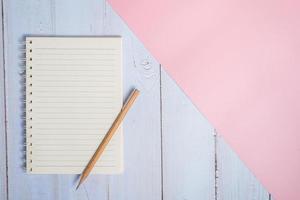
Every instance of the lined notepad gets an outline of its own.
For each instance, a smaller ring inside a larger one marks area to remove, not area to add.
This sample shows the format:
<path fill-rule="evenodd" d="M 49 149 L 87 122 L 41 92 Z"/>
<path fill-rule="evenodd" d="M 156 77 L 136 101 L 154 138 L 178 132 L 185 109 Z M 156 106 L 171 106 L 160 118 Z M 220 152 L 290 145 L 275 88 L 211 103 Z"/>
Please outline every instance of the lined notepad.
<path fill-rule="evenodd" d="M 26 119 L 27 173 L 56 174 L 77 174 L 81 173 L 110 127 L 122 106 L 122 80 L 121 51 L 122 41 L 120 37 L 92 37 L 88 38 L 76 37 L 26 37 Z M 119 173 L 123 170 L 122 133 L 121 127 L 109 144 L 91 173 Z"/>

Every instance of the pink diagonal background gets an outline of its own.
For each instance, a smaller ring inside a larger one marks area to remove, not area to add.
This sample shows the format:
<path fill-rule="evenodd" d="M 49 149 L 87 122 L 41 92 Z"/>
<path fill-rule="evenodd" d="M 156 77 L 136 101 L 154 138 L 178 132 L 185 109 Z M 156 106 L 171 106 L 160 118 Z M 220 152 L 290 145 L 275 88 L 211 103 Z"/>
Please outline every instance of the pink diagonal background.
<path fill-rule="evenodd" d="M 167 70 L 191 98 L 198 107 L 208 118 L 236 151 L 258 178 L 274 196 L 278 200 L 293 200 L 300 199 L 300 5 L 299 1 L 285 0 L 195 0 L 186 1 L 176 0 L 109 0 L 113 7 L 124 19 L 149 50 Z"/>

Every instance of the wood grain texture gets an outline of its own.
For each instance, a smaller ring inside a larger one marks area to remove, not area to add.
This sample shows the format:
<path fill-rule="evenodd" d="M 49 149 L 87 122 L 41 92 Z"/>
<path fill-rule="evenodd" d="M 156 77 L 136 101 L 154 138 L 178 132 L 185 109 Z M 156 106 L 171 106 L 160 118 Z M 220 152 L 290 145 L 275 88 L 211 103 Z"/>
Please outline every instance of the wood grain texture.
<path fill-rule="evenodd" d="M 269 193 L 265 189 L 239 158 L 228 145 L 224 142 L 223 138 L 217 136 L 217 157 L 218 163 L 217 167 L 218 171 L 217 170 L 218 177 L 217 181 L 218 195 L 218 199 L 223 200 L 237 200 L 241 199 L 246 200 L 269 200 Z"/>
<path fill-rule="evenodd" d="M 161 199 L 161 168 L 160 157 L 161 153 L 160 148 L 161 143 L 160 136 L 161 127 L 160 120 L 160 81 L 159 72 L 160 66 L 138 40 L 119 17 L 112 9 L 110 5 L 106 4 L 105 20 L 105 34 L 110 35 L 121 35 L 123 38 L 123 52 L 124 56 L 123 63 L 123 72 L 124 94 L 126 97 L 132 88 L 136 88 L 141 91 L 140 95 L 132 109 L 128 114 L 123 125 L 124 133 L 124 173 L 119 176 L 111 176 L 109 186 L 109 199 L 118 200 L 123 200 L 127 199 L 134 200 L 154 200 Z"/>
<path fill-rule="evenodd" d="M 214 199 L 215 193 L 215 168 L 214 139 L 213 134 L 214 130 L 212 126 L 189 100 L 177 85 L 168 75 L 163 69 L 161 75 L 162 89 L 162 137 L 163 159 L 163 199 L 169 200 L 178 199 L 183 199 L 194 200 L 198 199 L 209 200 Z"/>
<path fill-rule="evenodd" d="M 6 149 L 6 120 L 5 99 L 6 101 L 5 92 L 5 75 L 3 51 L 4 46 L 3 45 L 4 40 L 3 35 L 3 31 L 2 4 L 2 0 L 0 3 L 0 22 L 1 20 L 0 29 L 0 200 L 4 199 L 3 200 L 7 199 L 7 172 L 6 163 L 7 165 L 6 158 L 7 154 Z"/>

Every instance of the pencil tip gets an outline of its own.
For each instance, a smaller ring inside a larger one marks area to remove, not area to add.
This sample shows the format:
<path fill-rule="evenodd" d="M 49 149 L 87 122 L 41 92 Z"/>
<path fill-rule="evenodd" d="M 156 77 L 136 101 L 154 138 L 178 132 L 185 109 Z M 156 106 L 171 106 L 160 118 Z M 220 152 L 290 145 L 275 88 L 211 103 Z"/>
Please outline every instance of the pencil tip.
<path fill-rule="evenodd" d="M 76 188 L 76 191 L 78 189 L 81 184 L 83 180 L 82 177 L 81 177 Z"/>
<path fill-rule="evenodd" d="M 79 182 L 75 190 L 77 190 L 79 187 L 81 182 Z"/>

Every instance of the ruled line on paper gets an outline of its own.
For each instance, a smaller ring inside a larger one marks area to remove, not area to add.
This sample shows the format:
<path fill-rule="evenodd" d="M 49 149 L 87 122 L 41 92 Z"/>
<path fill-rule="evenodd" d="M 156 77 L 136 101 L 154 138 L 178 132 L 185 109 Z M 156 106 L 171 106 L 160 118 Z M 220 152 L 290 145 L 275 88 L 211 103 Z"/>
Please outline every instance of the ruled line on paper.
<path fill-rule="evenodd" d="M 76 134 L 76 132 L 72 130 L 68 129 L 70 131 L 72 131 L 72 133 L 67 134 L 63 134 L 47 133 L 40 133 L 36 135 L 45 136 L 68 136 L 72 135 L 73 137 L 73 135 L 80 136 L 82 135 L 82 132 L 81 132 L 78 134 Z M 102 131 L 98 129 L 93 130 L 96 131 L 98 132 L 96 133 L 90 134 L 89 133 L 85 133 L 85 136 L 99 136 L 99 132 L 98 131 Z M 84 131 L 83 129 L 81 130 L 76 130 L 79 131 Z M 102 129 L 103 132 L 104 130 L 106 131 L 107 129 Z M 85 130 L 88 131 L 90 130 Z"/>
<path fill-rule="evenodd" d="M 74 131 L 72 130 L 68 130 L 64 131 L 67 133 L 61 133 L 57 134 L 54 130 L 45 130 L 36 134 L 35 137 L 32 137 L 32 141 L 33 141 L 40 138 L 49 138 L 49 140 L 62 139 L 69 139 L 70 142 L 76 141 L 80 141 L 83 139 L 89 140 L 90 139 L 94 140 L 96 138 L 100 138 L 104 137 L 108 130 L 109 130 L 110 126 L 106 127 L 104 127 L 97 129 L 98 128 L 94 128 L 98 130 L 85 130 L 87 131 L 81 130 Z M 118 139 L 118 137 L 114 138 L 112 138 L 112 143 L 114 143 L 113 141 Z M 73 138 L 70 138 L 70 134 L 71 135 L 77 136 Z M 60 144 L 60 142 L 57 143 Z"/>
<path fill-rule="evenodd" d="M 49 155 L 48 158 L 47 158 L 40 156 L 35 155 L 36 157 L 35 161 L 61 161 L 68 160 L 68 159 L 73 161 L 77 161 L 79 160 L 74 158 L 76 158 L 75 156 L 77 155 L 71 155 L 70 157 L 65 155 L 63 155 L 59 157 L 58 157 L 54 155 L 53 156 Z M 111 159 L 111 154 L 103 154 L 102 159 L 104 158 L 106 160 L 112 161 L 116 161 L 118 160 Z M 86 161 L 85 160 L 89 161 L 87 160 L 90 158 L 87 158 L 84 156 L 80 155 L 80 160 Z"/>
<path fill-rule="evenodd" d="M 92 54 L 93 53 L 37 53 L 35 54 L 40 56 L 47 55 L 56 55 L 60 56 L 73 55 L 79 56 L 84 55 L 90 55 L 88 56 L 93 55 L 97 56 L 101 55 L 105 56 L 109 56 L 113 55 L 114 56 L 119 54 L 109 53 L 101 53 L 101 50 L 100 52 Z"/>
<path fill-rule="evenodd" d="M 42 120 L 50 120 L 54 119 L 58 120 L 62 120 L 66 119 L 71 120 L 80 120 L 84 119 L 93 120 L 93 119 L 100 120 L 105 120 L 114 119 L 111 117 L 101 117 L 103 116 L 99 117 L 101 116 L 97 117 L 85 117 L 79 116 L 73 117 L 75 116 L 71 117 L 43 117 L 37 116 L 39 117 L 34 117 Z"/>
<path fill-rule="evenodd" d="M 78 143 L 79 141 L 70 142 L 70 143 L 57 144 L 57 146 L 55 146 L 55 143 L 40 143 L 42 139 L 40 140 L 35 140 L 36 144 L 36 148 L 39 149 L 39 146 L 44 147 L 41 149 L 52 149 L 52 147 L 58 148 L 58 150 L 65 149 L 71 149 L 67 147 L 74 147 L 74 145 L 78 146 L 78 150 L 82 149 L 82 148 L 86 149 L 89 147 L 94 147 L 88 150 L 95 150 L 95 149 L 99 144 L 99 140 L 100 142 L 103 137 L 101 138 L 95 138 L 92 140 L 84 140 L 84 144 L 80 143 Z M 115 145 L 117 145 L 117 144 L 116 140 L 114 143 L 110 143 L 109 147 L 108 145 L 108 150 L 113 150 Z M 62 140 L 62 142 L 67 142 L 63 140 Z M 92 144 L 89 144 L 90 143 Z"/>
<path fill-rule="evenodd" d="M 68 85 L 67 87 L 67 85 L 63 86 L 64 85 L 60 86 L 53 86 L 49 85 L 47 86 L 36 86 L 36 88 L 47 88 L 45 89 L 50 88 L 58 88 L 62 87 L 67 88 L 86 88 L 84 87 L 91 88 L 98 88 L 102 86 L 94 85 L 82 85 L 78 86 L 78 84 L 76 87 Z M 77 90 L 73 91 L 76 92 L 76 91 Z"/>
<path fill-rule="evenodd" d="M 90 109 L 105 109 L 103 110 L 110 109 L 114 109 L 117 107 L 108 106 L 110 107 L 102 107 L 104 106 L 99 107 L 88 105 L 78 105 L 74 106 L 66 105 L 67 106 L 59 105 L 50 105 L 46 108 L 60 108 L 75 109 L 83 109 L 81 108 Z M 41 109 L 45 108 L 45 106 L 36 106 L 35 104 L 34 108 Z M 95 118 L 98 119 L 100 118 Z M 41 117 L 40 119 L 42 119 Z M 69 117 L 68 119 L 70 119 Z M 84 119 L 86 119 L 85 117 Z M 90 117 L 89 119 L 91 119 Z"/>
<path fill-rule="evenodd" d="M 60 155 L 61 157 L 70 156 L 70 157 L 75 156 L 91 156 L 94 152 L 94 150 L 84 151 L 42 151 L 38 150 L 40 151 L 34 151 L 32 155 L 36 157 L 41 157 L 48 158 L 43 156 L 46 156 L 44 155 L 53 156 Z M 113 155 L 117 152 L 110 150 L 106 150 L 103 154 L 104 156 L 106 155 Z M 111 157 L 113 156 L 109 156 Z"/>
<path fill-rule="evenodd" d="M 81 155 L 77 154 L 79 155 L 74 154 L 69 156 L 70 155 L 62 155 L 58 157 L 55 155 L 48 155 L 48 157 L 44 157 L 43 155 L 39 155 L 35 154 L 34 157 L 35 155 L 36 160 L 63 160 L 68 159 L 68 158 L 73 160 L 74 159 L 78 156 L 80 159 L 81 160 L 87 160 L 91 157 L 85 157 L 85 155 Z M 102 159 L 103 160 L 105 159 L 110 160 L 114 160 L 116 159 L 112 159 L 112 155 L 114 155 L 110 152 L 107 152 L 103 154 Z"/>
<path fill-rule="evenodd" d="M 104 95 L 100 97 L 99 95 L 104 94 L 105 94 L 106 91 L 100 90 L 90 90 L 86 91 L 80 90 L 69 90 L 69 89 L 64 91 L 62 90 L 54 91 L 56 90 L 47 90 L 47 92 L 44 91 L 43 94 L 41 91 L 41 95 L 37 95 L 37 93 L 34 93 L 33 96 L 38 99 L 37 100 L 57 99 L 70 98 L 74 98 L 72 99 L 74 102 L 82 99 L 90 99 L 95 98 L 98 100 L 102 100 L 99 102 L 114 102 L 114 97 L 110 96 L 104 96 Z M 50 95 L 52 94 L 50 93 L 54 93 L 57 92 L 57 96 Z M 92 93 L 98 93 L 96 97 L 96 95 L 92 95 Z M 83 95 L 90 94 L 88 95 L 83 97 L 81 94 Z"/>
<path fill-rule="evenodd" d="M 81 146 L 77 144 L 76 145 L 76 150 L 74 150 L 74 146 L 64 146 L 60 145 L 56 146 L 52 145 L 53 146 L 49 145 L 38 146 L 33 149 L 36 152 L 42 152 L 46 151 L 53 152 L 60 152 L 58 151 L 66 152 L 70 151 L 75 152 L 79 151 L 80 152 L 89 152 L 94 153 L 94 152 L 98 146 L 93 144 L 90 146 L 84 145 L 86 146 Z M 106 152 L 114 152 L 115 150 L 114 146 L 110 146 L 112 145 L 108 146 L 107 147 Z M 114 145 L 116 145 L 115 143 Z"/>
<path fill-rule="evenodd" d="M 96 146 L 94 149 L 90 150 L 67 150 L 63 151 L 59 150 L 34 150 L 33 154 L 31 154 L 35 156 L 52 155 L 59 155 L 66 156 L 71 155 L 69 156 L 80 155 L 82 156 L 87 155 L 92 155 L 95 151 Z M 103 155 L 105 154 L 109 155 L 113 155 L 117 152 L 112 149 L 108 149 L 107 151 L 106 149 Z"/>
<path fill-rule="evenodd" d="M 79 156 L 84 156 L 87 158 L 91 158 L 85 156 L 90 156 L 93 155 L 94 151 L 47 151 L 42 151 L 38 150 L 40 151 L 34 151 L 34 153 L 32 155 L 36 157 L 43 157 L 48 158 L 44 156 L 56 156 L 58 155 L 62 157 L 67 156 L 76 156 L 81 157 Z M 113 157 L 111 156 L 116 155 L 112 152 L 114 151 L 105 151 L 103 155 L 109 155 L 109 157 Z"/>
<path fill-rule="evenodd" d="M 94 104 L 98 105 L 100 103 L 98 102 L 89 102 L 91 101 L 87 102 L 69 102 L 71 101 L 67 102 L 68 101 L 60 102 L 52 102 L 46 101 L 42 102 L 44 101 L 40 101 L 35 103 L 38 104 L 36 103 L 43 104 L 50 104 L 54 103 L 65 104 L 70 104 L 68 105 L 72 104 L 76 105 L 77 104 L 87 104 L 87 103 L 91 105 Z M 109 104 L 112 102 L 100 102 L 104 104 L 105 103 Z"/>
<path fill-rule="evenodd" d="M 35 66 L 41 66 L 54 67 L 52 66 L 57 67 L 75 67 L 73 66 L 78 67 L 113 67 L 116 65 L 108 64 L 86 64 L 88 63 L 84 64 L 73 63 L 71 64 L 61 63 L 57 64 L 41 63 L 35 63 Z"/>
<path fill-rule="evenodd" d="M 90 160 L 84 159 L 86 160 L 79 160 L 81 161 L 73 159 L 72 161 L 72 159 L 58 160 L 53 160 L 55 159 L 51 160 L 41 160 L 37 159 L 35 160 L 42 163 L 45 162 L 54 162 L 58 163 L 62 162 L 62 163 L 66 162 L 70 162 L 78 164 L 83 164 L 83 165 L 89 161 Z M 111 163 L 109 162 L 116 162 L 116 160 L 112 160 L 106 159 L 106 160 L 102 162 L 106 163 L 105 162 Z"/>
<path fill-rule="evenodd" d="M 79 58 L 81 57 L 73 58 L 61 58 L 57 57 L 56 56 L 55 61 L 73 61 L 71 62 L 76 61 L 87 61 L 85 60 L 90 61 L 115 61 L 115 59 L 109 58 L 104 59 L 98 58 Z M 53 61 L 53 58 L 38 58 L 40 59 L 36 59 L 36 61 Z"/>
<path fill-rule="evenodd" d="M 105 50 L 112 51 L 119 51 L 119 49 L 111 48 L 83 48 L 79 47 L 65 48 L 60 48 L 62 47 L 58 48 L 48 47 L 49 48 L 43 47 L 37 47 L 32 49 L 43 50 L 103 50 L 107 51 Z"/>
<path fill-rule="evenodd" d="M 84 78 L 86 79 L 91 77 L 104 78 L 104 77 L 107 78 L 108 76 L 100 76 L 96 74 L 85 75 L 79 74 L 67 74 L 68 78 L 74 78 L 72 77 L 80 78 Z M 63 73 L 54 74 L 47 73 L 43 74 L 34 74 L 40 78 L 43 77 L 52 77 L 54 76 L 59 77 L 63 76 L 63 77 L 67 75 L 65 74 L 61 74 Z M 109 82 L 109 83 L 113 82 L 113 81 L 109 79 L 107 80 L 101 79 L 102 82 Z M 114 77 L 114 75 L 109 76 L 111 77 Z M 88 81 L 87 79 L 86 81 Z"/>
<path fill-rule="evenodd" d="M 103 98 L 92 97 L 80 98 L 76 96 L 60 96 L 56 97 L 46 96 L 39 96 L 35 102 L 38 103 L 42 102 L 57 103 L 65 103 L 63 102 L 71 103 L 75 103 L 73 104 L 80 103 L 90 103 L 95 102 L 98 106 L 100 101 L 100 103 L 104 102 L 108 102 L 106 101 L 101 101 L 103 100 L 107 100 L 111 99 L 111 97 Z M 90 100 L 94 100 L 95 101 L 90 101 Z M 109 102 L 108 105 L 110 105 Z M 102 106 L 100 107 L 105 107 L 103 106 Z"/>
<path fill-rule="evenodd" d="M 38 72 L 71 72 L 69 71 L 76 72 L 86 72 L 86 70 L 79 69 L 81 70 L 73 69 L 38 69 L 33 71 Z M 114 70 L 111 69 L 107 70 L 99 69 L 93 69 L 91 70 L 90 68 L 89 72 L 102 72 L 100 73 L 106 72 L 110 72 Z M 103 75 L 104 74 L 100 75 L 103 76 Z"/>
<path fill-rule="evenodd" d="M 87 166 L 85 165 L 76 165 L 78 166 L 74 165 L 60 165 L 62 166 L 54 165 L 36 165 L 36 167 L 48 167 L 46 168 L 50 167 L 53 168 L 57 167 L 61 168 L 62 167 L 66 167 L 70 168 L 79 167 L 81 168 Z M 115 167 L 115 165 L 101 165 L 101 168 L 110 168 Z"/>
<path fill-rule="evenodd" d="M 108 114 L 112 112 L 97 111 L 83 112 L 73 111 L 73 110 L 62 112 L 57 111 L 53 110 L 55 111 L 34 111 L 35 113 L 40 114 L 53 114 L 51 113 L 60 114 L 103 114 L 105 113 Z"/>
<path fill-rule="evenodd" d="M 80 156 L 90 155 L 91 156 L 94 152 L 97 147 L 96 145 L 95 148 L 93 150 L 85 151 L 74 151 L 70 150 L 60 151 L 46 151 L 34 150 L 33 154 L 32 155 L 36 156 L 34 157 L 39 157 L 45 159 L 47 159 L 47 157 L 42 156 L 45 155 L 49 155 L 49 157 L 53 157 L 58 154 L 62 155 L 60 156 L 62 157 L 57 157 L 61 159 L 66 156 L 70 155 L 70 157 L 73 157 L 77 155 Z M 115 151 L 117 149 L 110 149 L 108 150 L 103 152 L 103 156 L 111 159 L 115 159 L 115 157 L 109 155 L 114 155 L 118 153 L 119 152 Z M 88 159 L 87 157 L 86 159 Z"/>
<path fill-rule="evenodd" d="M 57 130 L 55 131 L 64 130 L 98 130 L 102 127 L 98 128 L 81 128 L 83 129 L 78 128 L 74 129 L 70 128 L 36 128 L 34 129 L 41 130 Z"/>
<path fill-rule="evenodd" d="M 74 66 L 69 68 L 65 67 L 50 67 L 52 68 L 46 67 L 41 67 L 38 69 L 33 69 L 33 73 L 38 73 L 36 72 L 45 73 L 51 74 L 52 72 L 53 74 L 58 73 L 68 73 L 68 75 L 71 71 L 74 73 L 80 73 L 82 76 L 83 74 L 84 73 L 88 73 L 85 71 L 89 70 L 91 73 L 95 74 L 94 73 L 98 75 L 96 79 L 94 80 L 99 80 L 99 77 L 106 74 L 111 74 L 115 73 L 115 69 L 111 68 L 109 69 L 105 69 L 97 67 L 76 67 Z M 70 77 L 66 77 L 64 78 L 68 78 Z M 34 77 L 37 78 L 39 77 Z M 85 77 L 84 75 L 83 77 Z"/>
<path fill-rule="evenodd" d="M 41 94 L 45 93 L 49 93 L 53 92 L 58 93 L 72 93 L 75 91 L 73 90 L 58 90 L 54 91 L 48 90 L 39 90 L 35 89 L 34 91 Z M 94 90 L 96 89 L 90 90 L 84 90 L 80 89 L 82 90 L 75 90 L 76 93 L 88 93 L 96 95 L 95 94 L 95 93 L 104 91 L 102 90 Z M 32 94 L 36 96 L 36 93 Z M 107 88 L 109 88 L 108 85 Z M 103 87 L 105 86 L 100 86 Z"/>
<path fill-rule="evenodd" d="M 40 134 L 35 136 L 32 141 L 36 142 L 36 145 L 42 145 L 44 144 L 48 146 L 53 145 L 55 144 L 55 140 L 60 140 L 60 143 L 57 143 L 58 147 L 64 144 L 66 144 L 66 146 L 71 145 L 77 145 L 86 147 L 86 145 L 89 146 L 98 146 L 100 141 L 102 140 L 105 135 L 107 131 L 108 130 L 105 131 L 99 131 L 98 134 L 88 135 L 83 135 L 82 133 L 78 134 L 74 134 L 74 137 L 78 137 L 78 139 L 68 140 L 69 139 L 71 134 L 57 135 L 53 135 L 49 134 L 45 135 L 46 134 Z M 119 142 L 118 138 L 113 138 L 110 144 L 108 145 L 115 145 Z M 47 142 L 43 141 L 45 140 L 49 140 Z"/>
<path fill-rule="evenodd" d="M 74 166 L 79 167 L 84 167 L 88 160 L 78 161 L 67 160 L 63 161 L 51 160 L 50 163 L 54 166 L 59 167 Z M 104 161 L 100 161 L 99 164 L 97 162 L 96 166 L 106 167 L 111 166 L 109 167 L 115 166 L 117 165 L 111 165 L 113 164 L 117 161 L 113 160 L 106 160 Z M 50 162 L 44 161 L 39 161 L 40 164 L 36 166 L 47 166 L 49 163 Z"/>
<path fill-rule="evenodd" d="M 69 146 L 76 145 L 85 147 L 88 146 L 98 146 L 99 144 L 99 140 L 102 140 L 105 135 L 106 134 L 98 134 L 100 135 L 90 138 L 81 138 L 77 140 L 68 140 L 68 138 L 64 138 L 62 137 L 58 139 L 62 142 L 63 142 L 62 144 L 58 143 L 57 145 L 55 142 L 55 138 L 43 137 L 34 138 L 34 140 L 32 140 L 36 142 L 36 145 L 51 146 L 56 146 L 54 145 L 61 146 Z M 117 143 L 112 140 L 110 143 L 110 145 L 114 145 Z M 44 141 L 43 138 L 47 138 L 47 143 L 43 142 Z M 68 143 L 64 143 L 67 142 L 64 140 L 67 140 Z M 82 140 L 82 144 L 77 142 L 81 142 Z M 80 136 L 82 136 L 81 134 Z"/>
<path fill-rule="evenodd" d="M 47 124 L 48 121 L 48 123 L 65 124 L 78 124 L 84 120 L 80 119 L 85 117 L 83 116 L 78 116 L 80 118 L 77 118 L 77 115 L 73 120 L 67 117 L 72 115 L 67 115 L 68 113 L 65 115 L 67 116 L 55 115 L 51 115 L 54 117 L 46 118 L 42 118 L 40 117 L 45 115 L 39 115 L 32 119 L 37 121 L 39 122 L 33 122 L 31 123 L 38 124 Z M 115 119 L 111 117 L 104 115 L 98 115 L 98 118 L 95 117 L 91 119 L 89 123 L 81 123 L 82 124 L 88 125 L 93 124 L 95 124 L 101 125 L 106 123 L 101 123 L 99 124 L 99 122 L 104 121 L 105 118 L 105 121 L 111 121 Z M 111 123 L 107 123 L 105 124 L 109 124 Z M 94 116 L 96 116 L 95 114 Z M 59 118 L 56 118 L 57 117 Z"/>

